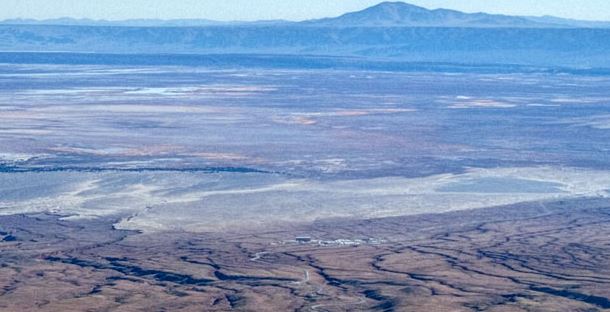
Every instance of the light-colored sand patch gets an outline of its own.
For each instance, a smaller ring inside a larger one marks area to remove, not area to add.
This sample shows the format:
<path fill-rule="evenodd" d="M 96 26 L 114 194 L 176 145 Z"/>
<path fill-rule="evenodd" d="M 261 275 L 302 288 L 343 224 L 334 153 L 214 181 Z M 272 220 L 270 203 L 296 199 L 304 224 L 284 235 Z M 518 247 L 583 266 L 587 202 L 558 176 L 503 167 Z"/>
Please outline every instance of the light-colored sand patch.
<path fill-rule="evenodd" d="M 320 182 L 308 180 L 299 180 L 263 188 L 239 189 L 221 192 L 192 193 L 186 201 L 179 203 L 170 203 L 156 207 L 146 214 L 121 223 L 121 227 L 155 231 L 151 224 L 158 226 L 158 220 L 166 220 L 165 230 L 180 228 L 192 231 L 202 231 L 206 229 L 227 229 L 233 227 L 313 221 L 321 218 L 344 217 L 369 218 L 452 211 L 457 210 L 472 209 L 530 201 L 541 201 L 584 196 L 608 196 L 607 190 L 610 185 L 610 173 L 544 167 L 540 168 L 514 168 L 487 170 L 475 169 L 465 174 L 457 175 L 447 174 L 415 179 L 397 178 L 386 178 L 330 182 Z M 489 189 L 478 190 L 441 191 L 442 187 L 462 183 L 467 183 L 479 179 L 484 183 L 490 179 L 504 180 L 509 183 L 526 182 L 532 185 L 510 186 L 516 193 L 500 189 L 496 192 Z"/>
<path fill-rule="evenodd" d="M 454 109 L 458 109 L 481 108 L 513 108 L 517 106 L 516 104 L 488 99 L 462 99 L 464 100 L 453 104 L 448 107 Z"/>
<path fill-rule="evenodd" d="M 46 157 L 49 155 L 45 154 L 34 154 L 14 153 L 0 153 L 0 162 L 7 162 L 11 163 L 16 162 L 24 162 L 30 160 L 34 158 Z"/>
<path fill-rule="evenodd" d="M 276 91 L 277 89 L 271 86 L 253 86 L 231 85 L 212 85 L 210 86 L 198 86 L 163 88 L 143 88 L 126 90 L 123 94 L 130 95 L 151 95 L 174 96 L 196 95 L 201 94 L 218 94 L 249 95 L 259 93 Z"/>
<path fill-rule="evenodd" d="M 126 104 L 115 104 L 111 105 L 56 105 L 32 109 L 33 112 L 42 112 L 46 114 L 57 115 L 68 113 L 100 112 L 105 114 L 118 113 L 151 114 L 149 113 L 195 113 L 199 114 L 210 113 L 224 113 L 230 111 L 219 107 L 207 106 L 167 105 Z"/>
<path fill-rule="evenodd" d="M 607 196 L 610 188 L 610 172 L 554 167 L 474 169 L 462 174 L 445 174 L 419 178 L 388 177 L 384 178 L 332 181 L 322 181 L 307 179 L 295 179 L 273 175 L 253 173 L 247 174 L 237 173 L 208 174 L 183 172 L 175 173 L 112 173 L 88 174 L 85 179 L 56 194 L 0 202 L 0 214 L 10 214 L 46 211 L 70 215 L 74 218 L 117 215 L 127 216 L 116 226 L 121 228 L 151 231 L 175 230 L 206 231 L 226 229 L 232 227 L 247 227 L 299 222 L 310 222 L 317 219 L 334 217 L 367 218 L 441 212 L 488 207 L 530 201 L 541 201 L 588 196 Z M 328 159 L 320 166 L 341 167 L 344 161 L 340 159 Z M 18 177 L 22 173 L 10 173 L 11 177 Z M 44 179 L 45 173 L 37 175 L 37 179 Z M 24 176 L 22 183 L 30 181 Z"/>
<path fill-rule="evenodd" d="M 317 121 L 311 118 L 309 118 L 305 116 L 276 116 L 272 118 L 272 121 L 279 124 L 294 125 L 306 125 L 304 126 L 314 125 L 318 123 Z"/>
<path fill-rule="evenodd" d="M 557 104 L 544 104 L 535 103 L 531 104 L 526 104 L 526 106 L 531 107 L 561 107 L 561 105 Z"/>
<path fill-rule="evenodd" d="M 271 86 L 243 85 L 203 85 L 199 86 L 156 87 L 136 88 L 112 87 L 94 87 L 82 88 L 26 90 L 19 93 L 20 95 L 33 96 L 88 96 L 111 95 L 146 96 L 189 96 L 205 94 L 247 95 L 250 95 L 259 93 L 276 91 L 277 87 Z"/>
<path fill-rule="evenodd" d="M 184 150 L 183 146 L 161 144 L 163 145 L 154 145 L 135 147 L 123 148 L 125 147 L 113 147 L 96 149 L 94 148 L 88 148 L 64 146 L 53 147 L 49 148 L 49 152 L 58 153 L 63 153 L 84 155 L 107 156 L 159 156 L 164 155 L 177 154 Z"/>
<path fill-rule="evenodd" d="M 573 97 L 557 97 L 549 100 L 553 103 L 564 104 L 590 104 L 595 103 L 606 102 L 610 99 L 608 98 L 586 97 L 577 98 Z"/>
<path fill-rule="evenodd" d="M 345 109 L 322 112 L 310 112 L 294 113 L 289 116 L 276 116 L 271 119 L 275 122 L 282 124 L 314 125 L 318 123 L 318 119 L 322 118 L 343 117 L 358 117 L 376 114 L 394 114 L 418 111 L 414 109 L 402 108 L 382 108 L 380 109 Z"/>
<path fill-rule="evenodd" d="M 234 153 L 211 152 L 196 152 L 194 153 L 190 153 L 187 155 L 192 156 L 201 157 L 206 159 L 215 160 L 235 161 L 246 160 L 250 158 L 246 156 Z"/>

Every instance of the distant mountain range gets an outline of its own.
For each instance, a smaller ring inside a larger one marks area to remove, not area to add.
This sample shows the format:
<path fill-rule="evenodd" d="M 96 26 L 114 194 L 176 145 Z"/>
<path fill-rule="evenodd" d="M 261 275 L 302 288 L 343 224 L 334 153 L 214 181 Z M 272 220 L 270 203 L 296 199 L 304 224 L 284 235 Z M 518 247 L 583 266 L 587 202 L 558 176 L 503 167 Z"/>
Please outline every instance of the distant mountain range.
<path fill-rule="evenodd" d="M 65 26 L 105 26 L 128 27 L 197 27 L 220 26 L 243 25 L 265 25 L 286 24 L 291 22 L 279 20 L 244 22 L 227 22 L 202 19 L 175 19 L 171 20 L 153 19 L 134 19 L 115 21 L 87 19 L 61 18 L 55 19 L 38 20 L 34 19 L 11 19 L 0 21 L 0 25 L 42 25 Z"/>
<path fill-rule="evenodd" d="M 512 16 L 482 13 L 466 13 L 454 10 L 442 9 L 431 10 L 403 2 L 384 2 L 372 7 L 356 12 L 348 13 L 338 17 L 296 22 L 277 20 L 249 22 L 225 22 L 202 19 L 184 19 L 170 20 L 148 19 L 137 19 L 118 21 L 64 18 L 42 20 L 26 19 L 13 19 L 0 21 L 4 25 L 55 25 L 78 26 L 112 26 L 135 27 L 197 27 L 220 26 L 253 25 L 289 25 L 347 27 L 497 27 L 520 28 L 610 28 L 610 22 L 603 22 L 585 21 L 546 16 L 542 17 Z"/>
<path fill-rule="evenodd" d="M 335 56 L 396 62 L 417 62 L 479 64 L 500 64 L 610 68 L 610 23 L 579 21 L 550 17 L 520 17 L 477 13 L 471 14 L 442 9 L 430 10 L 400 2 L 385 2 L 370 8 L 338 17 L 298 22 L 276 21 L 249 22 L 219 22 L 204 20 L 134 20 L 117 22 L 64 19 L 44 21 L 16 20 L 0 23 L 0 52 L 69 52 L 142 55 L 164 55 L 187 54 L 194 55 L 231 54 Z"/>

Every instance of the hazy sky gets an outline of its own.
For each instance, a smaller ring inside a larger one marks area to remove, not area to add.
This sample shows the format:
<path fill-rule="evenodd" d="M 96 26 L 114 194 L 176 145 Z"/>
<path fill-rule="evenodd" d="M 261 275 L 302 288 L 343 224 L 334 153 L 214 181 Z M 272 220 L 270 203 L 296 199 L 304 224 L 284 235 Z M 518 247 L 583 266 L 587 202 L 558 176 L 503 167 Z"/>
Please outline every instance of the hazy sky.
<path fill-rule="evenodd" d="M 0 19 L 19 18 L 35 18 L 40 19 L 62 17 L 69 17 L 103 19 L 158 18 L 165 19 L 194 18 L 224 20 L 247 20 L 278 19 L 299 20 L 339 15 L 343 13 L 362 9 L 380 2 L 379 0 L 0 0 Z M 551 15 L 582 19 L 610 21 L 610 0 L 411 0 L 410 3 L 430 8 L 444 7 L 469 12 L 485 12 L 518 15 Z"/>

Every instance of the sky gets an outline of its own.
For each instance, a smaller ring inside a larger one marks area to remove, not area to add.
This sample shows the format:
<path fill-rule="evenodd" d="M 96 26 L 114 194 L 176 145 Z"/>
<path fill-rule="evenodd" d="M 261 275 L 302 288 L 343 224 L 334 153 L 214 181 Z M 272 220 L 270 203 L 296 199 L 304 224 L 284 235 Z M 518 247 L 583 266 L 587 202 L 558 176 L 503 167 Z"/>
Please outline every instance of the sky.
<path fill-rule="evenodd" d="M 171 19 L 209 19 L 225 21 L 238 20 L 242 21 L 279 19 L 298 20 L 337 16 L 347 12 L 356 11 L 377 4 L 381 0 L 0 0 L 0 19 L 25 18 L 43 19 L 64 17 L 118 20 L 138 18 Z M 409 3 L 432 9 L 441 7 L 468 12 L 483 12 L 516 15 L 530 15 L 534 16 L 549 15 L 578 19 L 610 21 L 610 0 L 410 0 Z"/>

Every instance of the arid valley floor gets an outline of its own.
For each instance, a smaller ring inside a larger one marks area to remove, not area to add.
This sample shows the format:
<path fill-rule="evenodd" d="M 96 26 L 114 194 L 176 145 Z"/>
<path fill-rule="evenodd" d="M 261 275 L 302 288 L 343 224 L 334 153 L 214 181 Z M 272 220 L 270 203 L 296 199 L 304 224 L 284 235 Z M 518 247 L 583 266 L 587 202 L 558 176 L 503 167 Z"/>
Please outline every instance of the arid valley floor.
<path fill-rule="evenodd" d="M 610 76 L 598 72 L 531 69 L 448 68 L 389 71 L 338 69 L 259 68 L 247 58 L 247 66 L 228 69 L 181 65 L 0 64 L 0 311 L 584 311 L 610 311 L 610 117 L 608 112 Z"/>

